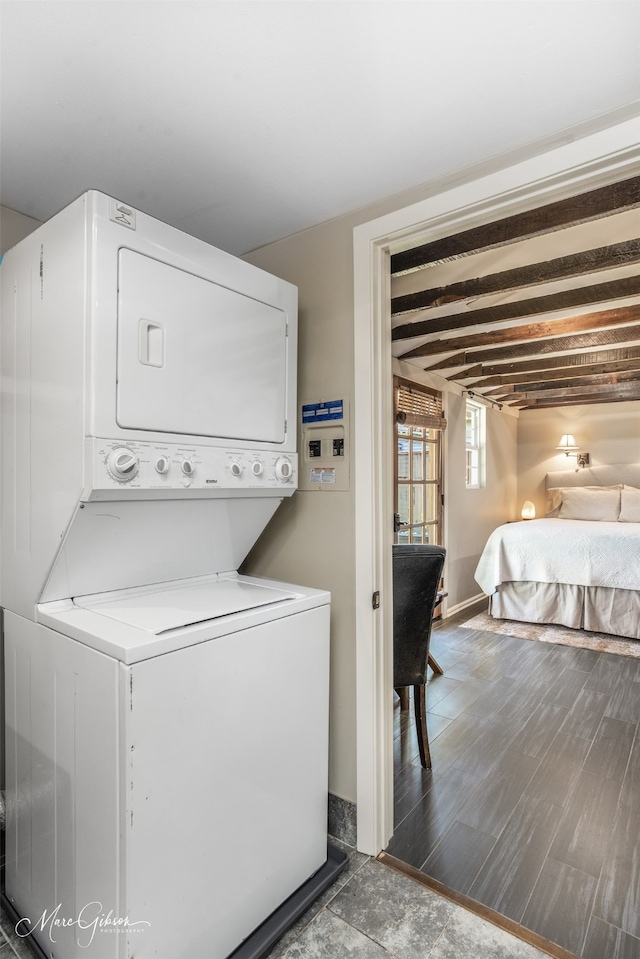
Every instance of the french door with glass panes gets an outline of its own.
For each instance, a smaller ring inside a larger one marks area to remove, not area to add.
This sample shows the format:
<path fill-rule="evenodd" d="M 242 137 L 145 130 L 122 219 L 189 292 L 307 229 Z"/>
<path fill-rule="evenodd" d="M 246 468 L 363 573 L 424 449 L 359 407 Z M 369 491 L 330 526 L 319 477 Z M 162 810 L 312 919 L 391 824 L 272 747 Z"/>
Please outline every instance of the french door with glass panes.
<path fill-rule="evenodd" d="M 396 377 L 394 381 L 396 452 L 395 515 L 394 520 L 395 541 L 399 543 L 430 544 L 442 545 L 442 445 L 441 440 L 446 422 L 442 415 L 442 395 L 424 386 Z"/>

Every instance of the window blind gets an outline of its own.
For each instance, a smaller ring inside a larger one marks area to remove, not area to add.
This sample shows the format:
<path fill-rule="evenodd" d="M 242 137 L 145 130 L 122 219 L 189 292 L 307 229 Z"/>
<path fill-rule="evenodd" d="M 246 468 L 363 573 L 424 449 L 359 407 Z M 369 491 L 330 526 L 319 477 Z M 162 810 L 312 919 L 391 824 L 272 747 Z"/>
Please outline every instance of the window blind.
<path fill-rule="evenodd" d="M 442 400 L 442 394 L 425 386 L 416 384 L 396 377 L 395 382 L 395 410 L 396 422 L 404 425 L 433 430 L 444 430 L 447 424 L 444 415 Z"/>

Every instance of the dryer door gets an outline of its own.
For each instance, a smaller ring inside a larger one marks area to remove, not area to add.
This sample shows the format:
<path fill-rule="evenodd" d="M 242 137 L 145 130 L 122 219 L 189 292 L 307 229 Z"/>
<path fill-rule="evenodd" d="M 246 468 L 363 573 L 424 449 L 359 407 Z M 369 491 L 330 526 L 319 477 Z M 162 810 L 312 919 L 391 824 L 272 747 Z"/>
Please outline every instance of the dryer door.
<path fill-rule="evenodd" d="M 122 248 L 119 255 L 117 415 L 117 422 L 122 428 L 235 440 L 278 443 L 285 439 L 287 364 L 287 316 L 281 310 L 135 252 Z"/>

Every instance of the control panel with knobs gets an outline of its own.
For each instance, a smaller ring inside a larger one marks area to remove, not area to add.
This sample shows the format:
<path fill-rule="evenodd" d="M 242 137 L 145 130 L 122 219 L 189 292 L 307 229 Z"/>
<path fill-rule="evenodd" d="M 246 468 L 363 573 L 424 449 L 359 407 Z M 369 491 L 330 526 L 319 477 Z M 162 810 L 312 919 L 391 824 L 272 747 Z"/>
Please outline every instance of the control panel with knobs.
<path fill-rule="evenodd" d="M 297 485 L 297 457 L 295 453 L 285 454 L 267 452 L 253 449 L 223 448 L 145 442 L 130 440 L 126 444 L 110 439 L 93 439 L 91 446 L 94 465 L 92 469 L 93 481 L 85 495 L 101 498 L 101 491 L 120 489 L 124 495 L 138 497 L 144 490 L 159 491 L 151 495 L 169 494 L 184 495 L 186 491 L 220 497 L 230 490 L 234 496 L 247 495 L 258 490 L 265 494 L 291 495 Z"/>
<path fill-rule="evenodd" d="M 139 462 L 136 454 L 131 450 L 125 447 L 121 447 L 113 450 L 109 455 L 107 459 L 107 467 L 113 478 L 122 483 L 131 481 L 137 475 Z"/>

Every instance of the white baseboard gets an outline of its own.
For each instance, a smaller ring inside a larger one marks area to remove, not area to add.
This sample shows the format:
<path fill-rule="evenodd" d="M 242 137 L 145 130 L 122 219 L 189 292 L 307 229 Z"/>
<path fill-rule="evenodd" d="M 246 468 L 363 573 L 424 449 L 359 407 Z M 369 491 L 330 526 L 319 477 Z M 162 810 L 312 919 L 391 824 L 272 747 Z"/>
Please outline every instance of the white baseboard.
<path fill-rule="evenodd" d="M 483 600 L 488 601 L 488 597 L 482 592 L 464 601 L 447 608 L 443 616 L 444 620 Z"/>

